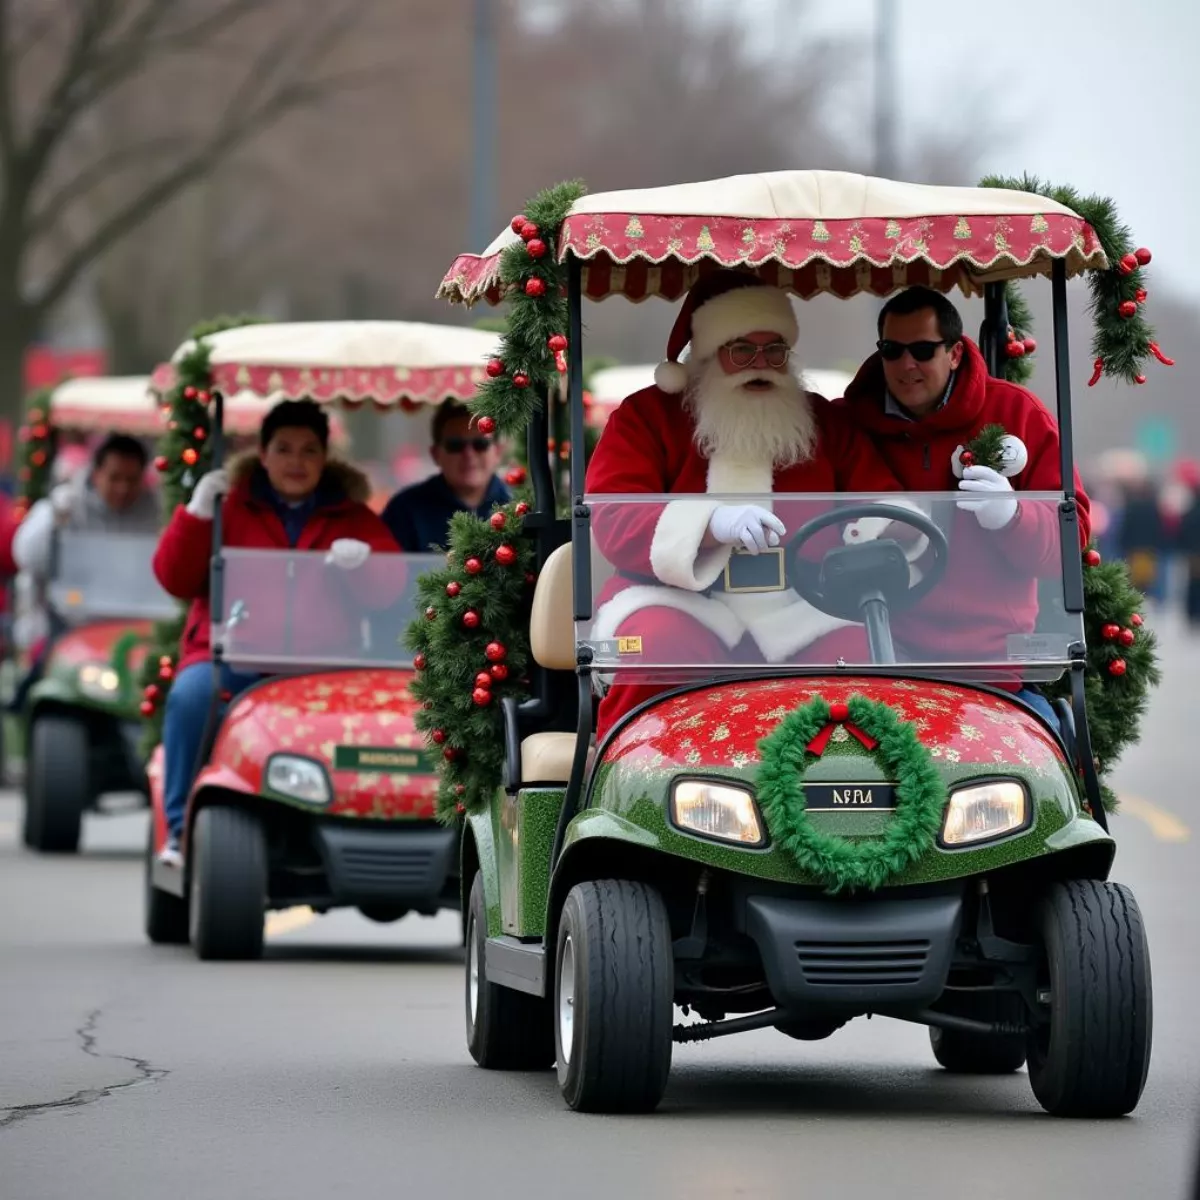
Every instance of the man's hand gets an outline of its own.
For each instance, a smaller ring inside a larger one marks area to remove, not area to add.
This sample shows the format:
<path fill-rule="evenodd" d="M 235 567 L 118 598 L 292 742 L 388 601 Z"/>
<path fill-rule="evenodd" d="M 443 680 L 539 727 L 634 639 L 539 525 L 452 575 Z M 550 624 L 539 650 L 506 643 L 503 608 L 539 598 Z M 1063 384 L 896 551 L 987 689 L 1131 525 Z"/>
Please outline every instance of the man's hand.
<path fill-rule="evenodd" d="M 956 505 L 961 509 L 972 511 L 981 527 L 990 530 L 998 530 L 1007 526 L 1017 515 L 1018 503 L 1009 480 L 993 469 L 985 466 L 966 467 L 958 489 L 973 494 L 972 498 L 959 500 Z"/>
<path fill-rule="evenodd" d="M 62 525 L 68 520 L 72 513 L 76 493 L 70 484 L 65 483 L 57 486 L 50 492 L 49 496 L 51 507 L 57 524 Z"/>
<path fill-rule="evenodd" d="M 739 544 L 753 555 L 779 545 L 781 536 L 786 533 L 786 528 L 782 521 L 767 509 L 753 505 L 736 506 L 726 505 L 717 507 L 710 518 L 709 531 L 717 543 L 733 545 Z"/>
<path fill-rule="evenodd" d="M 228 475 L 224 468 L 208 472 L 198 481 L 186 509 L 188 513 L 202 520 L 213 520 L 217 497 L 228 492 Z"/>
<path fill-rule="evenodd" d="M 360 540 L 348 538 L 341 538 L 333 541 L 326 557 L 326 562 L 344 570 L 353 570 L 362 566 L 368 559 L 371 553 L 371 547 L 367 543 Z"/>

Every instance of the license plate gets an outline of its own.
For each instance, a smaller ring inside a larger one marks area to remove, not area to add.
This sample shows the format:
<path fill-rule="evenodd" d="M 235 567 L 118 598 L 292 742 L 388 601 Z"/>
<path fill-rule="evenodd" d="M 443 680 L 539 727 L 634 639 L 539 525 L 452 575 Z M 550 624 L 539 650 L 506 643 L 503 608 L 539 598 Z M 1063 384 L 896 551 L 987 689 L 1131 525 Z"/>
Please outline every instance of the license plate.
<path fill-rule="evenodd" d="M 427 752 L 418 749 L 383 747 L 335 746 L 333 765 L 336 770 L 353 770 L 363 772 L 392 773 L 406 774 L 411 773 L 432 774 L 436 768 Z"/>
<path fill-rule="evenodd" d="M 868 782 L 853 783 L 812 783 L 803 785 L 807 811 L 890 811 L 895 809 L 895 785 L 890 783 Z"/>

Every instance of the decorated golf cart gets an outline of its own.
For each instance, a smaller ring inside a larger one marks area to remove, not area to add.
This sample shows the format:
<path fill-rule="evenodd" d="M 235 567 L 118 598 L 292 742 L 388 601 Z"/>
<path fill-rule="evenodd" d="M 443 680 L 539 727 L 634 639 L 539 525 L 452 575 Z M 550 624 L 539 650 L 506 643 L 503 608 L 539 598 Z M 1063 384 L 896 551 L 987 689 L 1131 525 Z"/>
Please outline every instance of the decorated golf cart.
<path fill-rule="evenodd" d="M 222 545 L 220 508 L 214 523 L 210 584 L 212 665 L 262 677 L 227 705 L 218 684 L 186 817 L 182 869 L 157 859 L 167 835 L 163 807 L 164 750 L 156 748 L 148 763 L 154 816 L 146 860 L 146 932 L 152 941 L 188 941 L 202 958 L 252 957 L 261 953 L 265 910 L 306 904 L 319 912 L 352 905 L 374 920 L 393 921 L 410 911 L 428 914 L 458 903 L 456 838 L 434 820 L 436 773 L 413 720 L 415 704 L 408 692 L 414 658 L 403 644 L 403 630 L 414 611 L 416 578 L 442 559 L 428 555 L 374 554 L 359 570 L 347 571 L 317 551 L 245 549 Z M 222 394 L 240 389 L 258 396 L 263 416 L 270 401 L 303 398 L 353 408 L 370 403 L 383 413 L 409 413 L 427 424 L 433 404 L 472 397 L 497 339 L 477 331 L 397 322 L 247 325 L 220 332 L 178 350 L 171 392 L 176 431 L 192 431 L 160 446 L 165 472 L 181 499 L 205 470 L 222 462 Z M 177 645 L 164 644 L 147 677 L 143 710 L 154 732 L 174 677 Z"/>
<path fill-rule="evenodd" d="M 1013 280 L 1050 276 L 1063 488 L 1018 494 L 1022 525 L 1047 532 L 1038 555 L 1015 537 L 1005 558 L 1008 583 L 1040 598 L 1037 627 L 997 628 L 987 575 L 946 569 L 959 556 L 996 555 L 987 530 L 955 508 L 965 493 L 736 495 L 782 519 L 783 545 L 757 556 L 726 552 L 689 579 L 671 556 L 721 499 L 710 495 L 587 494 L 582 455 L 572 455 L 570 519 L 557 522 L 547 474 L 534 472 L 536 503 L 487 522 L 456 520 L 449 564 L 421 581 L 427 613 L 409 632 L 422 661 L 417 722 L 442 750 L 440 813 L 461 828 L 467 1043 L 476 1062 L 487 1068 L 556 1068 L 564 1099 L 581 1111 L 652 1110 L 665 1090 L 673 1045 L 771 1026 L 796 1039 L 824 1038 L 858 1015 L 882 1015 L 929 1026 L 934 1054 L 949 1071 L 1028 1071 L 1038 1101 L 1057 1115 L 1119 1115 L 1136 1107 L 1149 1064 L 1151 989 L 1146 937 L 1132 892 L 1109 879 L 1115 852 L 1100 774 L 1135 732 L 1155 671 L 1154 646 L 1121 570 L 1082 545 L 1073 477 L 1066 281 L 1088 272 L 1097 316 L 1094 370 L 1141 382 L 1142 363 L 1159 354 L 1141 314 L 1146 253 L 1134 251 L 1108 206 L 1024 182 L 970 189 L 930 188 L 830 172 L 788 172 L 593 197 L 568 184 L 541 194 L 483 254 L 459 257 L 440 288 L 450 302 L 511 302 L 515 316 L 475 407 L 481 427 L 543 443 L 539 389 L 555 386 L 555 355 L 567 361 L 573 429 L 582 429 L 583 300 L 678 300 L 708 271 L 737 267 L 802 299 L 889 294 L 914 284 L 984 296 L 981 348 L 993 376 L 1025 369 L 1036 347 Z M 865 626 L 866 655 L 799 664 L 761 642 L 640 635 L 632 595 L 652 588 L 660 622 L 724 605 L 752 622 L 754 604 Z M 633 677 L 661 688 L 595 741 L 597 696 Z M 986 635 L 943 643 L 945 613 L 993 613 Z M 1005 431 L 985 428 L 968 448 L 979 464 L 1006 470 Z M 1034 684 L 1054 700 L 1054 725 L 1014 695 Z M 883 532 L 857 541 L 848 526 L 868 520 Z"/>

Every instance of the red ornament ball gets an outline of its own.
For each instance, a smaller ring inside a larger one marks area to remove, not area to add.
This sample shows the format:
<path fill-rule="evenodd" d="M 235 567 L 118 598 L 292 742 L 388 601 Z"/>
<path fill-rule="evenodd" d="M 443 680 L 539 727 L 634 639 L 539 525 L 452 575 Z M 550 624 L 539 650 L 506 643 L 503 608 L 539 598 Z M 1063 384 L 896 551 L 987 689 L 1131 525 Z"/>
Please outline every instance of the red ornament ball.
<path fill-rule="evenodd" d="M 173 660 L 171 656 L 167 655 L 161 655 L 158 661 L 160 666 L 173 666 Z"/>
<path fill-rule="evenodd" d="M 193 401 L 197 399 L 198 391 L 196 387 L 190 385 L 183 388 L 183 396 L 185 400 Z"/>
<path fill-rule="evenodd" d="M 481 622 L 481 618 L 478 612 L 472 609 L 468 609 L 462 616 L 462 623 L 465 628 L 472 629 L 477 628 Z"/>
<path fill-rule="evenodd" d="M 155 684 L 151 684 L 144 688 L 144 698 L 151 701 L 157 700 L 161 694 L 161 689 Z"/>
<path fill-rule="evenodd" d="M 1127 664 L 1123 658 L 1117 658 L 1108 664 L 1108 670 L 1111 675 L 1119 677 L 1125 674 L 1127 670 Z"/>
<path fill-rule="evenodd" d="M 525 572 L 525 581 L 527 585 L 535 585 L 537 577 L 535 573 L 531 571 Z"/>
<path fill-rule="evenodd" d="M 139 708 L 142 715 L 147 718 L 153 715 L 155 711 L 155 704 L 149 700 L 143 700 L 140 705 Z"/>
<path fill-rule="evenodd" d="M 503 566 L 508 566 L 515 562 L 517 557 L 517 552 L 511 545 L 503 544 L 496 548 L 495 555 L 496 561 Z"/>
<path fill-rule="evenodd" d="M 1148 294 L 1146 288 L 1138 288 L 1135 292 L 1134 297 L 1136 302 L 1140 304 L 1146 301 Z"/>
<path fill-rule="evenodd" d="M 1007 343 L 1005 350 L 1007 358 L 1016 358 L 1024 356 L 1026 352 L 1023 342 L 1014 340 Z"/>
<path fill-rule="evenodd" d="M 164 666 L 159 669 L 158 675 L 160 680 L 167 681 L 171 681 L 174 676 L 174 668 L 170 666 Z"/>
<path fill-rule="evenodd" d="M 1089 549 L 1084 555 L 1084 563 L 1089 567 L 1097 567 L 1102 563 L 1102 558 L 1099 552 L 1094 549 Z"/>
<path fill-rule="evenodd" d="M 527 222 L 527 218 L 523 213 L 519 213 L 511 219 L 510 226 L 513 232 L 519 235 Z"/>
<path fill-rule="evenodd" d="M 522 501 L 517 503 L 514 510 L 516 515 L 522 517 L 528 514 L 530 507 L 526 502 Z M 524 476 L 524 472 L 522 468 L 522 480 Z"/>
<path fill-rule="evenodd" d="M 844 702 L 836 702 L 830 705 L 830 721 L 840 724 L 846 722 L 849 718 L 849 710 L 848 705 Z"/>
<path fill-rule="evenodd" d="M 1138 263 L 1137 257 L 1133 253 L 1129 253 L 1121 257 L 1118 266 L 1118 272 L 1123 275 L 1128 275 L 1137 269 Z"/>
<path fill-rule="evenodd" d="M 1143 617 L 1138 613 L 1133 613 L 1130 619 L 1131 623 L 1134 627 L 1141 627 L 1144 623 Z"/>
<path fill-rule="evenodd" d="M 40 467 L 46 464 L 47 458 L 45 451 L 37 450 L 31 456 L 31 461 L 35 467 Z"/>
<path fill-rule="evenodd" d="M 461 590 L 461 584 L 456 581 L 451 581 L 446 586 L 445 590 L 448 597 L 453 598 L 457 596 Z"/>
<path fill-rule="evenodd" d="M 1152 253 L 1146 247 L 1140 247 L 1134 251 L 1134 256 L 1137 262 L 1141 266 L 1146 266 L 1152 261 Z"/>
<path fill-rule="evenodd" d="M 524 288 L 526 294 L 534 299 L 543 296 L 548 288 L 545 281 L 537 277 L 531 277 L 526 282 Z"/>
<path fill-rule="evenodd" d="M 194 465 L 198 460 L 198 453 L 193 447 L 186 447 L 181 454 L 181 458 L 184 463 L 189 466 Z"/>
<path fill-rule="evenodd" d="M 474 686 L 477 688 L 490 688 L 494 679 L 488 671 L 481 671 L 475 676 Z"/>
<path fill-rule="evenodd" d="M 1128 319 L 1134 316 L 1137 311 L 1137 304 L 1133 301 L 1123 301 L 1118 308 L 1119 315 L 1123 318 Z"/>
<path fill-rule="evenodd" d="M 1119 640 L 1124 647 L 1131 647 L 1135 643 L 1136 635 L 1132 629 L 1128 628 L 1120 631 Z"/>
<path fill-rule="evenodd" d="M 39 424 L 33 427 L 32 432 L 33 437 L 38 440 L 45 439 L 48 435 L 48 429 L 46 425 L 42 424 Z"/>
<path fill-rule="evenodd" d="M 1118 637 L 1121 631 L 1120 626 L 1114 623 L 1106 623 L 1101 630 L 1102 637 L 1108 641 L 1113 641 Z"/>
<path fill-rule="evenodd" d="M 959 455 L 961 466 L 969 467 L 975 464 L 975 456 L 973 452 L 969 450 L 965 450 Z"/>
<path fill-rule="evenodd" d="M 443 756 L 446 762 L 453 762 L 457 760 L 459 756 L 459 753 L 457 749 L 453 747 L 446 747 L 443 751 Z"/>
<path fill-rule="evenodd" d="M 480 431 L 486 435 L 491 435 L 496 430 L 496 421 L 490 416 L 482 416 L 477 420 L 477 425 Z"/>
<path fill-rule="evenodd" d="M 1037 346 L 1036 340 L 1030 337 L 1026 337 L 1023 342 L 1024 349 L 1026 354 L 1032 354 L 1036 352 Z"/>
<path fill-rule="evenodd" d="M 465 785 L 461 783 L 454 785 L 454 793 L 457 795 L 464 795 L 466 790 Z M 459 806 L 461 811 L 462 806 Z"/>
<path fill-rule="evenodd" d="M 504 528 L 506 521 L 506 515 L 502 512 L 494 512 L 489 519 L 489 524 L 493 529 L 498 531 Z"/>
<path fill-rule="evenodd" d="M 437 728 L 431 732 L 430 737 L 434 743 L 440 745 L 445 743 L 447 735 L 444 730 Z"/>
<path fill-rule="evenodd" d="M 1147 383 L 1147 376 L 1140 373 L 1134 376 L 1134 383 L 1140 385 Z"/>
<path fill-rule="evenodd" d="M 518 232 L 522 239 L 528 243 L 532 240 L 537 238 L 540 232 L 538 226 L 534 223 L 530 221 L 525 221 Z"/>
<path fill-rule="evenodd" d="M 507 655 L 507 649 L 503 643 L 495 642 L 489 642 L 485 648 L 485 656 L 489 662 L 496 663 L 502 661 Z"/>
<path fill-rule="evenodd" d="M 530 383 L 530 379 L 529 375 L 523 372 L 515 372 L 512 377 L 512 383 L 515 388 L 522 389 L 529 387 Z"/>
<path fill-rule="evenodd" d="M 497 378 L 501 376 L 505 373 L 506 369 L 504 362 L 497 358 L 492 358 L 487 363 L 485 369 L 487 375 L 492 378 Z"/>
<path fill-rule="evenodd" d="M 160 455 L 155 457 L 154 464 L 155 468 L 161 473 L 166 471 L 169 466 L 169 462 L 165 456 Z"/>
<path fill-rule="evenodd" d="M 539 259 L 545 256 L 548 248 L 545 242 L 539 238 L 535 237 L 526 242 L 526 249 L 531 258 Z"/>
<path fill-rule="evenodd" d="M 481 560 L 475 557 L 471 557 L 466 560 L 464 564 L 464 568 L 469 575 L 477 575 L 482 571 L 483 567 Z"/>
<path fill-rule="evenodd" d="M 479 706 L 485 706 L 491 703 L 493 698 L 490 689 L 480 688 L 476 688 L 472 693 L 472 699 L 475 704 Z"/>
<path fill-rule="evenodd" d="M 425 609 L 424 615 L 426 619 L 432 621 L 436 619 L 437 615 L 436 607 L 430 606 Z"/>
<path fill-rule="evenodd" d="M 504 681 L 508 675 L 508 668 L 506 664 L 502 663 L 497 663 L 491 666 L 490 671 L 492 678 L 498 682 Z"/>
<path fill-rule="evenodd" d="M 568 348 L 568 340 L 564 334 L 555 334 L 550 337 L 547 343 L 548 347 L 551 351 L 556 353 L 564 351 Z"/>
<path fill-rule="evenodd" d="M 418 652 L 414 657 L 414 668 L 419 671 L 424 670 L 427 664 L 427 659 L 424 653 Z"/>
<path fill-rule="evenodd" d="M 517 466 L 510 469 L 505 476 L 505 481 L 511 486 L 520 486 L 525 482 L 527 475 L 523 467 Z"/>

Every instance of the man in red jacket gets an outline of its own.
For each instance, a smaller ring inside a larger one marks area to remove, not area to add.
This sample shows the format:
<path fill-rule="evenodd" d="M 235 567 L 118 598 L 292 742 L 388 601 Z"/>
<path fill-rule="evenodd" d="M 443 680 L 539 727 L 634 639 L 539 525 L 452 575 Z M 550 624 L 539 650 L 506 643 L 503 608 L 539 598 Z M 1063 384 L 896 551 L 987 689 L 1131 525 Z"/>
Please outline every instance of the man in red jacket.
<path fill-rule="evenodd" d="M 370 488 L 366 477 L 348 464 L 331 462 L 328 457 L 329 418 L 315 402 L 286 400 L 269 411 L 260 430 L 260 452 L 201 477 L 187 506 L 179 506 L 161 537 L 152 565 L 160 584 L 172 595 L 191 602 L 183 636 L 177 676 L 167 697 L 163 734 L 165 758 L 164 805 L 170 836 L 160 858 L 170 865 L 181 865 L 179 843 L 214 686 L 210 647 L 209 570 L 213 519 L 218 496 L 223 496 L 223 545 L 242 548 L 328 551 L 332 564 L 346 571 L 363 567 L 373 551 L 396 553 L 399 548 L 381 520 L 365 503 Z M 314 637 L 336 645 L 342 634 L 338 605 L 305 604 Z M 251 685 L 258 677 L 224 669 L 223 689 L 230 697 Z M 278 613 L 265 612 L 263 620 L 278 619 Z"/>
<path fill-rule="evenodd" d="M 870 436 L 903 486 L 916 492 L 962 491 L 948 534 L 950 549 L 946 577 L 917 609 L 893 617 L 893 631 L 897 644 L 946 658 L 1004 662 L 1008 635 L 1033 632 L 1038 616 L 1037 579 L 1061 576 L 1061 544 L 1057 512 L 1049 503 L 1021 504 L 1015 491 L 1061 491 L 1060 444 L 1056 422 L 1037 397 L 1024 388 L 990 376 L 978 346 L 963 334 L 962 316 L 942 293 L 916 286 L 890 299 L 878 315 L 878 351 L 863 364 L 840 403 Z M 1023 445 L 1028 461 L 1010 477 L 983 465 L 966 466 L 957 480 L 953 464 L 962 448 L 989 424 L 999 424 Z M 1058 721 L 1048 701 L 1036 690 L 1021 687 L 1019 695 L 1057 728 Z M 1080 541 L 1086 545 L 1090 528 L 1088 499 L 1076 474 Z"/>

